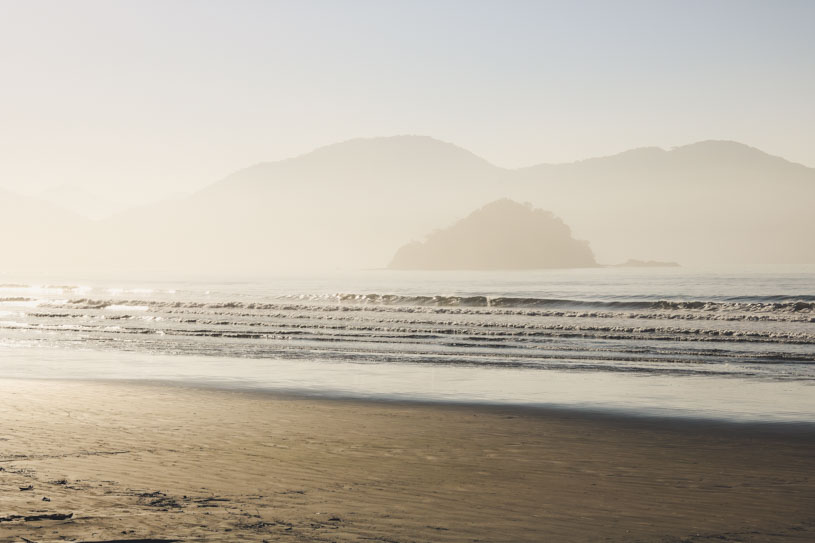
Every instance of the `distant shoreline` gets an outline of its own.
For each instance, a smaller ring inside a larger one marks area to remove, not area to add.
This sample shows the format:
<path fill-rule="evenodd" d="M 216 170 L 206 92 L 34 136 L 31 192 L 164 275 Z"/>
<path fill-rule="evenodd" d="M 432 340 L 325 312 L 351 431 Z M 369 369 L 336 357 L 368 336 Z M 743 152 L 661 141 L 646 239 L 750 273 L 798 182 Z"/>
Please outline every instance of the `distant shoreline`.
<path fill-rule="evenodd" d="M 609 267 L 614 267 L 623 268 L 627 267 L 640 268 L 665 268 L 663 267 L 675 268 L 682 267 L 679 263 L 671 261 L 661 261 L 647 260 L 629 259 L 628 261 L 619 264 L 609 265 Z"/>

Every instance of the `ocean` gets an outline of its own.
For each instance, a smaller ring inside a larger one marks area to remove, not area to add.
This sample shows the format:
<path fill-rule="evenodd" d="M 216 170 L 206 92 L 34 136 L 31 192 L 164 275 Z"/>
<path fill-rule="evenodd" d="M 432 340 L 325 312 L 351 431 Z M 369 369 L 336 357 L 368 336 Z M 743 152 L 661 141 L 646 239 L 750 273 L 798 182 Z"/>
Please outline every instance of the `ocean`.
<path fill-rule="evenodd" d="M 767 268 L 746 270 L 673 268 L 612 268 L 503 272 L 403 272 L 380 270 L 249 278 L 71 278 L 0 276 L 0 378 L 134 379 L 337 397 L 501 404 L 618 411 L 635 414 L 752 421 L 815 423 L 815 268 Z"/>

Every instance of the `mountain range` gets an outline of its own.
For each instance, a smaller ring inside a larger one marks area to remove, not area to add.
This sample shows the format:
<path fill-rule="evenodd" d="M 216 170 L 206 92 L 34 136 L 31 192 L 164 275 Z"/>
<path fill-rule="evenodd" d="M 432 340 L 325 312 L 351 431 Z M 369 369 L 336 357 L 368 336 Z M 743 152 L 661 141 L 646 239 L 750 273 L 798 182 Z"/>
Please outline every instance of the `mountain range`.
<path fill-rule="evenodd" d="M 587 240 L 600 263 L 614 263 L 632 258 L 677 261 L 687 264 L 815 263 L 815 212 L 815 170 L 731 141 L 706 141 L 672 149 L 644 148 L 567 164 L 545 164 L 515 170 L 500 168 L 455 145 L 424 136 L 399 136 L 349 140 L 288 160 L 255 164 L 180 200 L 132 209 L 97 222 L 30 198 L 0 191 L 0 228 L 7 232 L 0 271 L 58 266 L 67 269 L 144 269 L 173 271 L 208 270 L 213 272 L 384 267 L 396 249 L 494 200 L 507 197 L 551 211 L 570 226 L 575 238 Z"/>

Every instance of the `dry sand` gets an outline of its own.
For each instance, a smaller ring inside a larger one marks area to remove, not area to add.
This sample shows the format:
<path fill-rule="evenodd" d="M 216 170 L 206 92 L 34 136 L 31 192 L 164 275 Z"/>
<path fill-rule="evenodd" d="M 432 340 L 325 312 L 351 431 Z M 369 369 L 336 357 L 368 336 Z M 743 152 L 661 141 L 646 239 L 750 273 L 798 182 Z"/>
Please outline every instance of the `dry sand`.
<path fill-rule="evenodd" d="M 201 541 L 815 541 L 815 459 L 812 430 L 766 429 L 745 426 L 681 423 L 562 412 L 502 408 L 338 401 L 199 389 L 153 384 L 0 380 L 0 541 L 93 541 L 156 538 Z M 61 521 L 40 515 L 73 515 Z"/>

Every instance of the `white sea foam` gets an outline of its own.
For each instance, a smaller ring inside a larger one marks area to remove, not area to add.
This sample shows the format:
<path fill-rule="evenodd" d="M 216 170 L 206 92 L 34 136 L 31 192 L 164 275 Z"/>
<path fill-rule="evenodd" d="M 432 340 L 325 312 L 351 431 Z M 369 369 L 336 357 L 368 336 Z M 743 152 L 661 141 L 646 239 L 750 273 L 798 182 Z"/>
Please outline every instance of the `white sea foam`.
<path fill-rule="evenodd" d="M 150 309 L 148 305 L 137 305 L 115 304 L 111 304 L 104 307 L 104 308 L 111 311 L 147 311 Z"/>

